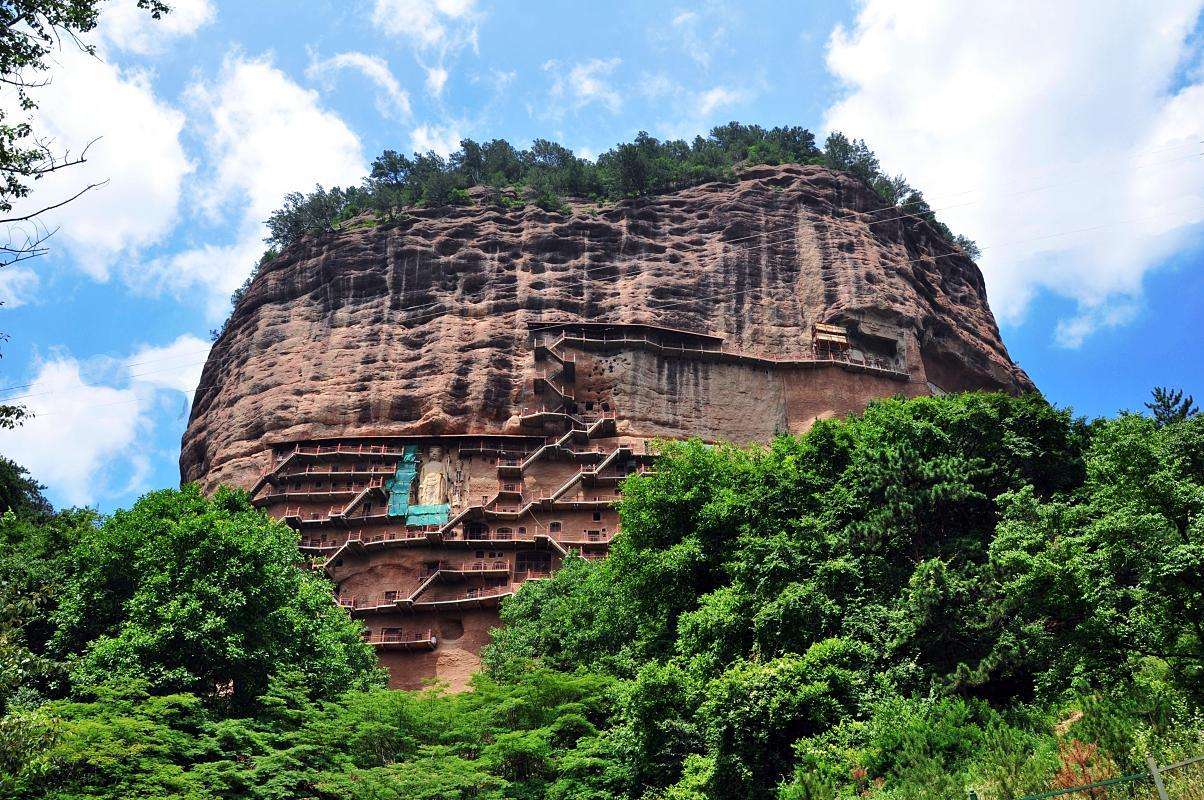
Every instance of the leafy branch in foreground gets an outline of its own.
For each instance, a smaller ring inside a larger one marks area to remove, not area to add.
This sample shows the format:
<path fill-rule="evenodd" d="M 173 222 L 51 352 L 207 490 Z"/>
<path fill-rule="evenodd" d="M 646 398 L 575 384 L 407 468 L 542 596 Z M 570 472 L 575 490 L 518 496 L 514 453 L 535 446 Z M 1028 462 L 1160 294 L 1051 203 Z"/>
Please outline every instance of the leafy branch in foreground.
<path fill-rule="evenodd" d="M 102 0 L 16 0 L 0 4 L 0 91 L 11 96 L 11 102 L 0 104 L 0 213 L 13 212 L 16 203 L 29 197 L 35 182 L 50 174 L 84 163 L 89 149 L 96 140 L 91 141 L 76 155 L 58 148 L 54 140 L 36 131 L 32 116 L 38 105 L 33 95 L 50 83 L 51 63 L 47 57 L 66 40 L 86 54 L 95 56 L 96 46 L 82 38 L 96 28 L 102 7 Z M 40 225 L 39 218 L 47 212 L 67 204 L 103 184 L 99 182 L 87 185 L 65 198 L 13 216 L 0 217 L 0 223 L 9 226 L 7 241 L 0 245 L 0 267 L 45 254 L 45 244 L 54 232 Z M 168 5 L 160 0 L 137 0 L 137 6 L 156 20 L 169 11 Z"/>

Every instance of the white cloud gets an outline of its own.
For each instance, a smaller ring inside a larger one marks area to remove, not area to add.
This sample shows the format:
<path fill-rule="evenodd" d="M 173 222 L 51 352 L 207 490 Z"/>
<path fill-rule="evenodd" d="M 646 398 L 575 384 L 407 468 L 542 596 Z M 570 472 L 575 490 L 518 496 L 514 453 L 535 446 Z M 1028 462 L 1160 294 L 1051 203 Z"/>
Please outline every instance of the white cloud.
<path fill-rule="evenodd" d="M 430 94 L 437 97 L 441 95 L 449 77 L 449 73 L 447 69 L 441 66 L 431 67 L 426 69 L 426 86 Z"/>
<path fill-rule="evenodd" d="M 638 87 L 641 94 L 650 99 L 659 99 L 669 97 L 679 97 L 686 93 L 685 87 L 672 79 L 663 72 L 645 74 L 639 82 Z"/>
<path fill-rule="evenodd" d="M 517 78 L 518 74 L 515 70 L 505 71 L 494 68 L 490 74 L 490 78 L 494 91 L 499 93 L 509 88 Z"/>
<path fill-rule="evenodd" d="M 610 82 L 610 78 L 621 62 L 619 58 L 600 59 L 594 58 L 567 68 L 556 60 L 550 60 L 543 65 L 544 70 L 554 75 L 551 91 L 552 101 L 557 104 L 565 102 L 577 110 L 592 104 L 600 104 L 616 114 L 623 103 L 620 95 Z"/>
<path fill-rule="evenodd" d="M 1123 299 L 1114 299 L 1107 303 L 1084 304 L 1076 316 L 1058 321 L 1055 327 L 1054 340 L 1059 346 L 1071 349 L 1078 348 L 1089 336 L 1102 329 L 1116 327 L 1127 324 L 1134 320 L 1141 309 L 1139 303 Z"/>
<path fill-rule="evenodd" d="M 373 22 L 387 33 L 405 37 L 427 46 L 434 46 L 456 35 L 454 25 L 470 20 L 474 14 L 475 0 L 375 0 L 373 11 Z"/>
<path fill-rule="evenodd" d="M 321 107 L 317 93 L 301 87 L 265 58 L 251 59 L 234 54 L 226 59 L 217 83 L 196 83 L 188 90 L 192 107 L 204 121 L 200 126 L 211 174 L 205 175 L 204 205 L 212 212 L 233 205 L 241 209 L 246 220 L 257 224 L 278 206 L 286 192 L 311 190 L 316 183 L 330 185 L 357 181 L 366 171 L 360 140 L 338 115 Z"/>
<path fill-rule="evenodd" d="M 239 240 L 227 245 L 205 244 L 141 263 L 127 275 L 127 281 L 140 290 L 151 294 L 166 290 L 181 297 L 199 288 L 203 290 L 202 294 L 193 297 L 194 301 L 204 303 L 205 317 L 213 323 L 225 318 L 230 310 L 229 299 L 233 291 L 242 284 L 262 255 L 265 249 L 262 226 L 246 224 L 241 228 Z"/>
<path fill-rule="evenodd" d="M 14 308 L 24 305 L 32 300 L 39 284 L 38 275 L 32 270 L 23 266 L 11 266 L 0 269 L 0 306 L 7 308 Z"/>
<path fill-rule="evenodd" d="M 344 52 L 327 59 L 320 60 L 313 56 L 305 75 L 312 80 L 323 80 L 330 84 L 333 73 L 346 69 L 357 71 L 374 83 L 379 89 L 376 101 L 377 109 L 383 116 L 401 120 L 409 119 L 411 112 L 410 96 L 400 85 L 384 59 L 359 52 Z"/>
<path fill-rule="evenodd" d="M 33 382 L 8 400 L 24 406 L 34 415 L 13 431 L 0 431 L 0 451 L 29 469 L 37 479 L 47 484 L 57 500 L 69 504 L 88 504 L 141 487 L 150 466 L 150 447 L 156 410 L 170 404 L 166 392 L 183 392 L 191 403 L 210 344 L 193 335 L 185 333 L 163 347 L 144 344 L 126 358 L 101 356 L 82 362 L 62 352 L 37 364 Z"/>
<path fill-rule="evenodd" d="M 148 293 L 167 289 L 179 295 L 201 288 L 209 319 L 217 320 L 226 314 L 230 292 L 242 283 L 264 251 L 265 220 L 290 191 L 309 191 L 318 183 L 328 186 L 359 182 L 367 169 L 359 138 L 337 114 L 322 107 L 317 93 L 303 88 L 264 58 L 252 59 L 236 54 L 227 57 L 218 80 L 191 85 L 187 96 L 205 152 L 205 171 L 199 175 L 196 202 L 212 219 L 235 229 L 233 240 L 226 243 L 208 243 L 132 265 L 127 271 L 127 280 Z"/>
<path fill-rule="evenodd" d="M 216 10 L 210 0 L 170 0 L 171 11 L 154 21 L 147 10 L 137 8 L 137 0 L 117 0 L 105 6 L 97 28 L 99 35 L 118 49 L 141 55 L 161 54 L 172 40 L 191 35 L 215 18 Z"/>
<path fill-rule="evenodd" d="M 1199 239 L 1204 213 L 1204 160 L 1198 157 L 1204 124 L 1204 87 L 1197 82 L 1175 89 L 1177 69 L 1201 57 L 1184 42 L 1202 7 L 1199 0 L 1101 8 L 1091 2 L 1025 3 L 1024 7 L 930 1 L 902 6 L 881 0 L 868 0 L 851 29 L 837 28 L 829 41 L 828 68 L 845 83 L 847 94 L 827 111 L 826 127 L 867 139 L 887 171 L 900 172 L 921 189 L 951 228 L 978 240 L 993 307 L 1007 320 L 1018 321 L 1036 292 L 1051 291 L 1079 302 L 1078 314 L 1058 325 L 1057 340 L 1073 347 L 1098 328 L 1124 324 L 1136 314 L 1144 274 L 1175 251 Z"/>
<path fill-rule="evenodd" d="M 727 27 L 724 21 L 732 17 L 734 11 L 723 3 L 711 2 L 700 5 L 697 9 L 683 9 L 675 12 L 668 30 L 659 25 L 655 32 L 658 37 L 673 36 L 686 55 L 704 69 L 709 68 L 714 52 L 723 47 L 727 37 Z"/>
<path fill-rule="evenodd" d="M 437 97 L 442 93 L 449 77 L 447 65 L 465 46 L 477 50 L 477 27 L 479 15 L 475 0 L 374 0 L 372 21 L 386 33 L 409 40 L 426 74 L 426 86 L 429 93 Z M 429 56 L 434 56 L 434 63 L 429 65 L 423 62 Z"/>
<path fill-rule="evenodd" d="M 638 92 L 649 100 L 653 101 L 664 117 L 651 127 L 657 135 L 667 138 L 688 138 L 706 131 L 718 121 L 717 117 L 728 109 L 750 100 L 757 94 L 753 89 L 716 85 L 706 89 L 693 90 L 662 72 L 644 74 L 637 85 Z"/>
<path fill-rule="evenodd" d="M 35 125 L 39 131 L 55 140 L 55 147 L 78 156 L 89 142 L 96 140 L 87 151 L 87 162 L 49 175 L 40 180 L 33 195 L 16 210 L 25 213 L 67 199 L 88 184 L 108 182 L 41 218 L 39 224 L 60 231 L 51 243 L 60 242 L 74 255 L 80 268 L 99 280 L 107 279 L 113 262 L 124 251 L 135 251 L 160 241 L 176 223 L 183 179 L 193 169 L 179 141 L 185 116 L 156 97 L 147 71 L 120 68 L 99 58 L 89 56 L 68 45 L 57 53 L 61 63 L 51 84 L 37 91 L 38 108 Z"/>
<path fill-rule="evenodd" d="M 459 149 L 459 143 L 463 137 L 458 127 L 453 124 L 443 126 L 424 124 L 415 128 L 411 133 L 411 148 L 414 152 L 423 153 L 433 151 L 445 157 Z"/>
<path fill-rule="evenodd" d="M 146 469 L 140 446 L 151 424 L 147 415 L 151 400 L 150 393 L 133 389 L 119 389 L 90 382 L 81 373 L 80 363 L 72 358 L 60 356 L 40 364 L 27 398 L 21 401 L 35 416 L 17 429 L 0 433 L 0 442 L 5 455 L 26 467 L 68 504 L 89 504 L 121 490 L 121 474 Z"/>
<path fill-rule="evenodd" d="M 156 347 L 144 344 L 124 361 L 131 383 L 143 384 L 154 388 L 173 390 L 184 393 L 191 400 L 199 381 L 205 360 L 212 345 L 191 334 L 183 334 L 167 345 Z"/>
<path fill-rule="evenodd" d="M 717 86 L 697 94 L 697 103 L 698 115 L 702 117 L 708 117 L 721 108 L 725 108 L 745 101 L 748 96 L 745 91 L 722 86 Z"/>

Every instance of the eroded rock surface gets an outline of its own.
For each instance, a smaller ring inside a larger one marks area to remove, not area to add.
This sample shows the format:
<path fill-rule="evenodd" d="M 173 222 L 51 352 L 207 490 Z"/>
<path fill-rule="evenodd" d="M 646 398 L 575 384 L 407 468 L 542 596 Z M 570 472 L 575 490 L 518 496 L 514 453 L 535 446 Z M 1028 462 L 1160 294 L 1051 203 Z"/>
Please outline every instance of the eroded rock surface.
<path fill-rule="evenodd" d="M 211 352 L 199 385 L 181 452 L 182 480 L 250 486 L 268 468 L 270 443 L 292 440 L 407 434 L 517 433 L 535 372 L 527 326 L 533 322 L 582 321 L 654 325 L 722 336 L 724 348 L 753 355 L 805 359 L 811 355 L 814 323 L 844 324 L 864 341 L 888 343 L 908 379 L 903 389 L 859 375 L 855 386 L 783 376 L 774 386 L 758 384 L 755 372 L 716 365 L 674 367 L 648 353 L 628 353 L 619 418 L 642 434 L 698 435 L 708 439 L 753 439 L 765 433 L 739 413 L 719 412 L 757 402 L 785 409 L 773 424 L 795 429 L 817 417 L 854 410 L 875 395 L 986 388 L 1019 391 L 1033 388 L 1027 376 L 1011 361 L 999 337 L 979 269 L 924 223 L 886 206 L 856 178 L 820 167 L 791 165 L 748 169 L 733 183 L 713 183 L 602 208 L 576 203 L 570 216 L 528 208 L 508 211 L 485 206 L 413 211 L 397 224 L 357 227 L 295 244 L 262 269 Z"/>

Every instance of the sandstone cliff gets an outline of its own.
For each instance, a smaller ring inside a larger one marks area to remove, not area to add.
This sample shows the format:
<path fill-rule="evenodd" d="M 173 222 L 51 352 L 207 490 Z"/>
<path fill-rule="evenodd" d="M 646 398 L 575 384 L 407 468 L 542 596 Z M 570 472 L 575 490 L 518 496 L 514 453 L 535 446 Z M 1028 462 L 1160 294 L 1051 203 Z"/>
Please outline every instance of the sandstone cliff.
<path fill-rule="evenodd" d="M 266 467 L 266 445 L 283 440 L 345 435 L 514 433 L 531 367 L 527 324 L 538 321 L 595 321 L 660 325 L 724 337 L 724 347 L 758 355 L 804 358 L 810 351 L 812 325 L 833 322 L 905 343 L 900 357 L 913 381 L 933 391 L 984 388 L 1024 391 L 1033 385 L 1008 356 L 990 311 L 980 270 L 922 221 L 902 216 L 852 176 L 817 167 L 788 166 L 747 169 L 734 183 L 714 183 L 601 208 L 578 203 L 568 215 L 534 209 L 502 210 L 487 205 L 411 211 L 395 225 L 364 224 L 294 245 L 260 271 L 212 349 L 198 388 L 181 452 L 182 479 L 250 485 Z M 640 408 L 626 408 L 623 415 L 638 419 Z"/>

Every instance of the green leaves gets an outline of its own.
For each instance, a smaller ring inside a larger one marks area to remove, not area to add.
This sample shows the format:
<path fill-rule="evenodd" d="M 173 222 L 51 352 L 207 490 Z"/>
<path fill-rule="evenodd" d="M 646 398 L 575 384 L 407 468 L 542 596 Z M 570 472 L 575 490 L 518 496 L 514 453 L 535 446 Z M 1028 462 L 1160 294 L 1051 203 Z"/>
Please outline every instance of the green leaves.
<path fill-rule="evenodd" d="M 48 703 L 35 711 L 9 715 L 0 722 L 0 797 L 193 798 L 232 797 L 279 800 L 300 797 L 337 798 L 487 798 L 540 797 L 554 785 L 559 797 L 590 796 L 590 787 L 614 785 L 616 757 L 597 733 L 612 723 L 611 681 L 593 676 L 569 676 L 539 670 L 503 686 L 481 677 L 472 693 L 458 695 L 377 690 L 350 693 L 335 701 L 314 702 L 300 673 L 279 676 L 259 700 L 256 715 L 227 717 L 193 694 L 153 695 L 145 681 L 98 686 L 91 697 Z"/>
<path fill-rule="evenodd" d="M 1087 426 L 1035 398 L 967 395 L 874 403 L 861 417 L 817 424 L 807 435 L 748 449 L 689 442 L 668 445 L 655 473 L 629 478 L 621 507 L 624 531 L 601 563 L 571 557 L 552 580 L 529 583 L 503 606 L 503 620 L 471 693 L 393 692 L 371 687 L 372 661 L 322 581 L 298 569 L 294 533 L 257 513 L 240 493 L 160 492 L 97 526 L 91 516 L 0 517 L 0 536 L 17 559 L 0 556 L 14 634 L 0 643 L 9 686 L 38 671 L 40 651 L 66 657 L 75 697 L 38 706 L 37 694 L 14 692 L 0 727 L 0 796 L 334 798 L 422 797 L 670 800 L 869 797 L 894 798 L 964 797 L 969 786 L 1000 799 L 1044 789 L 1077 752 L 1136 770 L 1144 746 L 1184 756 L 1198 746 L 1202 667 L 1204 422 L 1194 417 L 1161 425 L 1133 414 Z M 53 663 L 38 685 L 54 688 Z M 43 608 L 54 624 L 32 625 Z"/>
<path fill-rule="evenodd" d="M 1039 505 L 1030 493 L 1013 496 L 991 554 L 1003 584 L 1006 615 L 1021 625 L 1024 639 L 1051 652 L 1046 657 L 1063 684 L 1073 674 L 1089 675 L 1099 684 L 1123 678 L 1149 656 L 1162 660 L 1198 695 L 1204 668 L 1204 535 L 1197 522 L 1204 498 L 1204 474 L 1196 455 L 1204 434 L 1204 425 L 1195 417 L 1163 426 L 1148 418 L 1127 414 L 1098 427 L 1087 455 L 1087 480 L 1075 496 Z"/>
<path fill-rule="evenodd" d="M 360 187 L 317 188 L 309 194 L 291 193 L 284 198 L 282 207 L 268 216 L 269 243 L 282 249 L 308 235 L 318 235 L 335 229 L 339 223 L 367 211 L 392 221 L 398 209 L 420 205 L 431 207 L 465 203 L 470 197 L 464 190 L 485 185 L 489 201 L 506 209 L 525 200 L 549 212 L 568 212 L 566 198 L 619 200 L 658 194 L 706 182 L 734 180 L 737 167 L 762 164 L 819 163 L 855 174 L 888 203 L 906 205 L 913 214 L 930 220 L 941 234 L 970 253 L 977 251 L 972 242 L 957 239 L 937 220 L 921 196 L 900 179 L 881 175 L 877 159 L 862 140 L 850 141 L 840 133 L 830 135 L 821 153 L 811 132 L 801 127 L 764 127 L 731 122 L 691 141 L 658 139 L 641 130 L 631 142 L 620 143 L 591 162 L 546 139 L 535 139 L 529 149 L 520 151 L 502 139 L 480 143 L 467 139 L 460 142 L 460 150 L 446 159 L 432 152 L 405 155 L 388 149 L 374 160 L 369 176 Z M 502 191 L 506 189 L 515 190 L 513 199 Z"/>
<path fill-rule="evenodd" d="M 146 678 L 157 691 L 188 691 L 238 707 L 263 694 L 274 674 L 295 669 L 305 675 L 314 696 L 331 696 L 375 680 L 374 653 L 360 640 L 358 626 L 334 605 L 328 582 L 300 568 L 295 532 L 252 508 L 244 494 L 223 489 L 206 499 L 195 486 L 149 494 L 128 511 L 118 512 L 98 528 L 85 530 L 69 556 L 69 574 L 55 618 L 57 630 L 50 644 L 68 662 L 73 682 L 79 686 L 97 685 L 118 676 Z"/>

